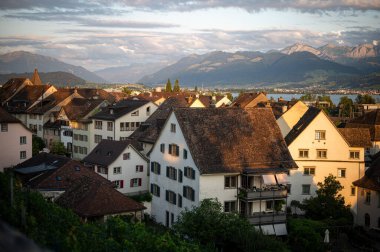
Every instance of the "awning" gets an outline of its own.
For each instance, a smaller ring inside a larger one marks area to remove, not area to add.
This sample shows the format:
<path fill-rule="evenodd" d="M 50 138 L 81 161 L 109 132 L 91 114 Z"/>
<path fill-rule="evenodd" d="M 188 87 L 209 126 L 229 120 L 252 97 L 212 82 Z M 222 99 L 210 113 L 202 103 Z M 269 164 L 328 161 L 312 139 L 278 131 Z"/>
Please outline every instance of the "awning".
<path fill-rule="evenodd" d="M 270 235 L 275 235 L 275 231 L 273 225 L 262 225 L 260 226 L 263 233 L 263 234 Z"/>
<path fill-rule="evenodd" d="M 262 175 L 264 182 L 264 184 L 270 185 L 274 185 L 278 184 L 276 182 L 275 176 L 273 175 Z"/>
<path fill-rule="evenodd" d="M 282 224 L 276 224 L 272 225 L 274 226 L 274 228 L 276 236 L 288 235 L 287 234 L 286 224 L 284 223 L 280 223 Z"/>
<path fill-rule="evenodd" d="M 280 173 L 282 174 L 276 174 L 276 176 L 278 184 L 287 184 L 288 182 L 288 175 L 284 173 Z"/>

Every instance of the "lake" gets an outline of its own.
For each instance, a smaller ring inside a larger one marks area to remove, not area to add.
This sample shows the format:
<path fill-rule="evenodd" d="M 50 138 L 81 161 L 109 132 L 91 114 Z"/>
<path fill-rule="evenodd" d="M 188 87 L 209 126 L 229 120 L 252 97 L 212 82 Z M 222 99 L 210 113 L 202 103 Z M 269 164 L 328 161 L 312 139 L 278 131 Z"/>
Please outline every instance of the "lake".
<path fill-rule="evenodd" d="M 267 96 L 268 100 L 269 99 L 272 97 L 276 100 L 281 97 L 285 100 L 289 101 L 293 98 L 298 99 L 305 94 L 284 94 L 286 93 L 278 94 L 274 94 L 268 93 Z M 332 94 L 324 94 L 330 96 L 331 99 L 334 104 L 336 105 L 339 103 L 340 99 L 342 96 L 346 96 L 354 101 L 356 101 L 355 100 L 357 96 L 356 94 L 354 95 L 333 94 Z M 378 103 L 380 100 L 380 95 L 372 95 Z M 240 93 L 232 93 L 233 97 L 236 98 L 239 94 Z M 324 95 L 322 94 L 314 94 L 318 96 Z"/>

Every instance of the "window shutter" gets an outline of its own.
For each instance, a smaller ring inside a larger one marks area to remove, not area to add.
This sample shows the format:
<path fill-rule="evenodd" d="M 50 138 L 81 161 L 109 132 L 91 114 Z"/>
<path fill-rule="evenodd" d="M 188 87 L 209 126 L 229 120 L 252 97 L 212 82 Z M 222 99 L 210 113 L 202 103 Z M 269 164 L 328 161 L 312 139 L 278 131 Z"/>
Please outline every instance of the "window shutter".
<path fill-rule="evenodd" d="M 158 164 L 158 169 L 157 170 L 159 176 L 160 174 L 160 172 L 161 168 L 160 170 L 161 166 L 162 165 Z"/>
<path fill-rule="evenodd" d="M 179 193 L 178 195 L 178 206 L 181 207 L 182 207 L 182 197 Z"/>
<path fill-rule="evenodd" d="M 173 167 L 174 173 L 174 180 L 177 180 L 177 169 L 174 169 Z"/>
<path fill-rule="evenodd" d="M 195 192 L 192 188 L 191 190 L 191 200 L 194 201 L 195 197 Z"/>
<path fill-rule="evenodd" d="M 169 201 L 169 191 L 166 190 L 166 201 Z"/>
<path fill-rule="evenodd" d="M 121 180 L 120 181 L 120 188 L 123 188 L 124 187 L 124 183 L 123 182 L 125 181 Z"/>
<path fill-rule="evenodd" d="M 173 145 L 169 144 L 169 154 L 172 154 L 172 146 Z"/>
<path fill-rule="evenodd" d="M 186 197 L 187 197 L 186 190 L 186 186 L 183 186 L 183 196 Z"/>
<path fill-rule="evenodd" d="M 178 172 L 179 170 L 178 181 L 182 183 L 183 179 L 183 174 L 182 170 L 179 169 Z"/>
<path fill-rule="evenodd" d="M 138 186 L 141 186 L 142 180 L 140 177 L 138 180 Z"/>
<path fill-rule="evenodd" d="M 130 187 L 133 187 L 133 179 L 131 179 L 130 182 Z"/>
<path fill-rule="evenodd" d="M 154 172 L 154 162 L 151 162 L 151 172 Z"/>
<path fill-rule="evenodd" d="M 195 179 L 195 170 L 193 169 L 191 169 L 191 178 L 194 179 Z"/>
<path fill-rule="evenodd" d="M 161 187 L 157 186 L 157 196 L 160 197 L 160 188 Z"/>
<path fill-rule="evenodd" d="M 169 169 L 170 169 L 168 165 L 166 171 L 166 176 L 169 177 Z"/>
<path fill-rule="evenodd" d="M 151 184 L 150 188 L 150 192 L 153 193 L 153 184 Z"/>
<path fill-rule="evenodd" d="M 177 205 L 176 204 L 176 201 L 177 203 L 176 198 L 176 194 L 172 192 L 173 196 L 173 204 Z"/>
<path fill-rule="evenodd" d="M 143 172 L 143 165 L 141 165 L 140 168 L 140 172 Z"/>
<path fill-rule="evenodd" d="M 176 156 L 179 156 L 179 146 L 177 145 L 175 145 L 176 149 Z"/>

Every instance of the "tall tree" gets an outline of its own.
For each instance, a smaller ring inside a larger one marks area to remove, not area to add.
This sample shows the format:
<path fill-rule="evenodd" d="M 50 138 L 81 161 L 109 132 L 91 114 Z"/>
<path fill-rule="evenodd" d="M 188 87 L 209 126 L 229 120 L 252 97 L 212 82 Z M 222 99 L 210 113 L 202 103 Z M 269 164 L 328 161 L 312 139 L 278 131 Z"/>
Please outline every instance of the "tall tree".
<path fill-rule="evenodd" d="M 366 94 L 364 95 L 358 94 L 355 100 L 356 103 L 359 104 L 375 104 L 376 102 L 374 98 L 370 95 Z"/>
<path fill-rule="evenodd" d="M 176 79 L 175 82 L 173 90 L 173 92 L 180 92 L 180 88 L 178 79 Z"/>
<path fill-rule="evenodd" d="M 67 153 L 67 151 L 63 143 L 62 142 L 54 141 L 52 143 L 51 149 L 51 153 L 59 155 L 66 155 Z"/>
<path fill-rule="evenodd" d="M 340 99 L 339 106 L 340 111 L 340 115 L 343 117 L 350 117 L 352 110 L 353 106 L 353 102 L 352 99 L 351 99 L 346 96 L 342 96 Z"/>
<path fill-rule="evenodd" d="M 172 87 L 170 79 L 168 79 L 168 82 L 167 80 L 165 91 L 168 92 L 172 92 Z"/>
<path fill-rule="evenodd" d="M 41 151 L 44 147 L 46 147 L 45 143 L 44 143 L 43 139 L 37 136 L 33 135 L 32 138 L 32 155 L 34 156 L 38 154 L 40 150 Z"/>

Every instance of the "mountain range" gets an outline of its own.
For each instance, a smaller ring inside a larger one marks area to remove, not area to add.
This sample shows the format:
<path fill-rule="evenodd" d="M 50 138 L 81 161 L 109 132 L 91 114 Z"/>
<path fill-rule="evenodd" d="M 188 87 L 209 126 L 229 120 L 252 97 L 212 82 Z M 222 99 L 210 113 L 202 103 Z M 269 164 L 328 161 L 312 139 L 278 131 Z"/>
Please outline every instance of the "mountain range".
<path fill-rule="evenodd" d="M 202 85 L 212 87 L 277 86 L 300 87 L 318 84 L 333 87 L 355 87 L 380 86 L 380 47 L 376 44 L 363 44 L 351 47 L 329 44 L 316 48 L 306 44 L 298 43 L 280 50 L 272 50 L 267 52 L 251 51 L 240 51 L 232 53 L 228 52 L 216 51 L 201 55 L 193 54 L 183 58 L 168 67 L 161 63 L 141 64 L 109 68 L 93 72 L 89 71 L 82 67 L 68 64 L 53 58 L 21 51 L 0 55 L 0 74 L 32 72 L 36 67 L 41 72 L 54 72 L 58 71 L 67 72 L 79 77 L 87 82 L 104 83 L 142 83 L 148 85 L 161 85 L 169 79 L 178 79 L 182 86 L 189 86 Z M 62 74 L 54 74 L 56 80 L 51 79 L 52 83 L 61 81 Z"/>

